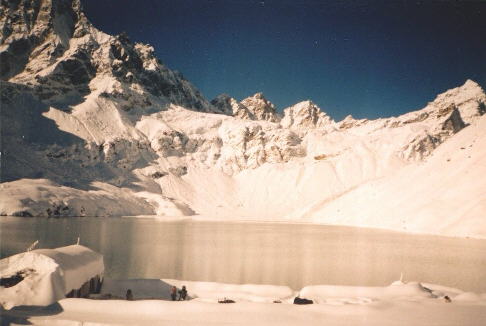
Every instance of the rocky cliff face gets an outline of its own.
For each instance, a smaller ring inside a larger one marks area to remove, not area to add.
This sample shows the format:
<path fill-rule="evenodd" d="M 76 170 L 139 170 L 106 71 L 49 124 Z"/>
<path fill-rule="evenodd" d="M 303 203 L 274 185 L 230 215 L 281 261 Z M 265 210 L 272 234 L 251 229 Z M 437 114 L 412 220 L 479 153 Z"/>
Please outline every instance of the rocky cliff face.
<path fill-rule="evenodd" d="M 242 118 L 247 119 L 253 120 L 254 116 L 250 113 L 246 107 L 240 103 L 235 99 L 226 94 L 221 94 L 211 101 L 211 104 L 220 111 L 225 114 L 232 115 Z"/>
<path fill-rule="evenodd" d="M 173 103 L 200 111 L 211 112 L 216 111 L 200 93 L 178 73 L 169 70 L 154 55 L 153 48 L 147 45 L 131 43 L 126 35 L 110 36 L 99 31 L 91 25 L 81 10 L 79 0 L 34 0 L 30 1 L 11 1 L 4 3 L 0 18 L 1 34 L 0 66 L 0 79 L 31 86 L 38 97 L 53 104 L 68 106 L 78 104 L 84 96 L 94 92 L 117 103 L 122 110 L 143 109 L 149 110 L 158 104 Z"/>

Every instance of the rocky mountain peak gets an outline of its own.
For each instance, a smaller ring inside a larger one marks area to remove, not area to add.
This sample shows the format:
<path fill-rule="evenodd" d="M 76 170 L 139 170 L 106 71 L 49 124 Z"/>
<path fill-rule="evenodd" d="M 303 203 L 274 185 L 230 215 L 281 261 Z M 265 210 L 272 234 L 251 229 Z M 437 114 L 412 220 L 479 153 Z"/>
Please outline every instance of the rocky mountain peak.
<path fill-rule="evenodd" d="M 478 117 L 486 113 L 486 94 L 479 84 L 471 80 L 467 80 L 463 85 L 449 90 L 437 96 L 429 105 L 430 110 L 437 111 L 444 110 L 452 105 L 457 107 L 464 122 L 469 124 Z"/>
<path fill-rule="evenodd" d="M 272 103 L 264 97 L 263 93 L 259 92 L 250 97 L 247 98 L 241 101 L 241 104 L 245 106 L 248 110 L 250 114 L 254 116 L 254 119 L 259 120 L 266 120 L 272 122 L 279 122 L 280 118 L 277 113 L 274 104 Z"/>
<path fill-rule="evenodd" d="M 266 100 L 263 93 L 262 92 L 258 92 L 256 93 L 255 93 L 252 97 L 256 99 Z"/>
<path fill-rule="evenodd" d="M 306 100 L 289 107 L 284 110 L 284 116 L 281 122 L 282 127 L 287 128 L 295 128 L 306 129 L 322 127 L 331 124 L 335 122 L 314 103 L 310 100 Z"/>
<path fill-rule="evenodd" d="M 151 46 L 132 43 L 126 35 L 111 36 L 97 30 L 83 14 L 79 0 L 28 0 L 26 1 L 11 1 L 7 4 L 2 4 L 5 9 L 1 11 L 0 22 L 2 27 L 0 54 L 0 79 L 19 84 L 29 85 L 38 97 L 53 104 L 62 103 L 79 104 L 86 95 L 95 93 L 116 103 L 117 106 L 125 111 L 162 109 L 162 105 L 172 103 L 204 112 L 217 112 L 197 89 L 179 73 L 170 70 L 157 59 Z"/>
<path fill-rule="evenodd" d="M 463 85 L 459 87 L 462 87 L 464 89 L 475 89 L 477 91 L 482 91 L 484 92 L 481 87 L 478 83 L 470 79 L 467 79 Z"/>
<path fill-rule="evenodd" d="M 393 128 L 406 126 L 412 124 L 421 125 L 421 132 L 416 135 L 401 151 L 403 156 L 408 159 L 422 159 L 430 154 L 441 144 L 449 138 L 470 124 L 474 123 L 482 115 L 486 112 L 486 96 L 480 85 L 468 79 L 464 85 L 449 90 L 439 95 L 423 109 L 405 114 L 396 118 L 386 119 L 385 126 L 389 126 Z"/>

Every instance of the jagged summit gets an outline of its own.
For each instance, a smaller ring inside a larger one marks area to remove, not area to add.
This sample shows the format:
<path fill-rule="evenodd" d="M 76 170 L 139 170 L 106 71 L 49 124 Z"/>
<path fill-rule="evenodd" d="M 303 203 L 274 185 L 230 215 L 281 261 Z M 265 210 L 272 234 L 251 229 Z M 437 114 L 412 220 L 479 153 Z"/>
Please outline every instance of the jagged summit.
<path fill-rule="evenodd" d="M 314 103 L 310 100 L 306 100 L 298 103 L 284 110 L 284 116 L 281 122 L 282 127 L 287 128 L 295 128 L 306 129 L 323 127 L 330 124 L 334 124 L 334 121 Z"/>
<path fill-rule="evenodd" d="M 264 120 L 272 122 L 278 122 L 280 119 L 275 107 L 271 102 L 266 99 L 262 92 L 259 92 L 245 99 L 240 102 L 226 94 L 221 94 L 211 101 L 211 104 L 222 113 L 228 114 L 244 120 Z"/>
<path fill-rule="evenodd" d="M 0 79 L 14 83 L 28 85 L 37 96 L 54 104 L 70 102 L 71 106 L 81 103 L 85 95 L 94 94 L 110 100 L 122 110 L 131 112 L 159 109 L 170 103 L 205 112 L 216 112 L 199 91 L 179 74 L 167 68 L 157 59 L 151 46 L 131 43 L 126 35 L 111 36 L 97 30 L 86 18 L 82 11 L 79 0 L 55 0 L 41 1 L 10 1 L 0 17 L 2 29 L 0 55 Z"/>
<path fill-rule="evenodd" d="M 255 99 L 257 99 L 266 100 L 264 95 L 263 92 L 258 92 L 256 93 L 252 96 L 251 97 Z"/>
<path fill-rule="evenodd" d="M 252 96 L 248 97 L 241 101 L 241 105 L 242 103 L 254 117 L 257 120 L 266 120 L 272 122 L 279 122 L 280 118 L 277 113 L 274 104 L 267 100 L 264 95 L 260 91 Z"/>
<path fill-rule="evenodd" d="M 458 107 L 462 118 L 466 123 L 470 123 L 478 117 L 486 113 L 486 94 L 480 85 L 473 81 L 468 79 L 463 85 L 449 90 L 439 95 L 429 104 L 432 109 L 442 109 L 454 105 Z"/>

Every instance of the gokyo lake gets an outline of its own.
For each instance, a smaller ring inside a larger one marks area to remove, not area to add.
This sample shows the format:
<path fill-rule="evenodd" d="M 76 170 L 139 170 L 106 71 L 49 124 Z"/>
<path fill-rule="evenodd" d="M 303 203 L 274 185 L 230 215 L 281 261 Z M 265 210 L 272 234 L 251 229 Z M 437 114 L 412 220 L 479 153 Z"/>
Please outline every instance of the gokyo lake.
<path fill-rule="evenodd" d="M 199 281 L 287 285 L 297 290 L 307 285 L 324 284 L 378 286 L 387 285 L 403 276 L 405 281 L 415 281 L 439 284 L 476 292 L 486 292 L 486 240 L 468 239 L 406 234 L 397 232 L 347 227 L 301 224 L 238 222 L 207 222 L 188 220 L 169 221 L 147 218 L 62 218 L 58 219 L 7 217 L 0 217 L 0 254 L 2 258 L 25 251 L 34 241 L 39 240 L 38 248 L 53 248 L 73 244 L 80 238 L 80 243 L 104 254 L 105 276 L 111 278 L 168 278 Z"/>

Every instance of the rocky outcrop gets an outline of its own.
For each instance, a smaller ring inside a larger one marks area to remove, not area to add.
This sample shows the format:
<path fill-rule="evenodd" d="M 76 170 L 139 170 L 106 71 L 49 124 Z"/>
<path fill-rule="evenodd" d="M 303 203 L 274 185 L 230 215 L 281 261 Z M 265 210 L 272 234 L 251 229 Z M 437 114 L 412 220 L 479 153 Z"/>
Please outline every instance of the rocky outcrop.
<path fill-rule="evenodd" d="M 266 99 L 262 93 L 256 93 L 256 94 L 243 100 L 240 102 L 226 94 L 222 94 L 211 101 L 211 104 L 218 110 L 223 113 L 228 114 L 241 119 L 250 120 L 264 120 L 272 122 L 278 122 L 280 118 L 276 111 L 275 107 L 271 102 Z"/>
<path fill-rule="evenodd" d="M 218 133 L 222 143 L 220 157 L 217 164 L 228 174 L 233 174 L 244 169 L 255 168 L 265 163 L 276 163 L 287 162 L 293 158 L 305 156 L 305 149 L 301 145 L 302 139 L 294 133 L 288 129 L 268 129 L 256 122 L 250 122 L 243 124 L 227 121 L 219 128 Z"/>
<path fill-rule="evenodd" d="M 250 113 L 246 107 L 240 103 L 235 99 L 226 94 L 221 94 L 211 101 L 211 104 L 222 113 L 235 116 L 244 119 L 254 120 L 254 116 Z"/>
<path fill-rule="evenodd" d="M 351 115 L 347 115 L 344 119 L 336 124 L 337 128 L 342 129 L 340 130 L 350 129 L 354 127 L 358 127 L 361 126 L 367 122 L 368 122 L 368 119 L 356 119 Z"/>
<path fill-rule="evenodd" d="M 453 104 L 444 110 L 437 111 L 435 117 L 438 123 L 432 128 L 423 132 L 418 134 L 410 143 L 404 146 L 402 153 L 403 157 L 410 159 L 422 159 L 431 154 L 433 150 L 446 140 L 464 128 L 466 125 L 462 119 L 458 109 Z M 418 116 L 424 116 L 423 113 Z M 407 124 L 412 122 L 406 121 Z"/>

